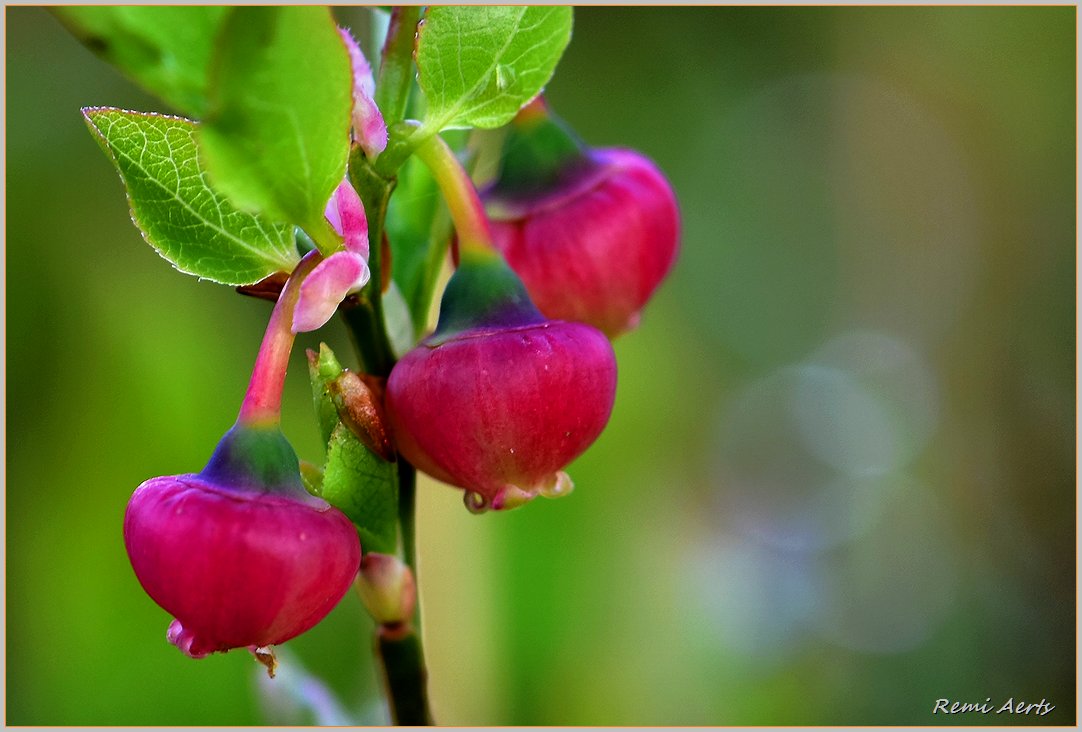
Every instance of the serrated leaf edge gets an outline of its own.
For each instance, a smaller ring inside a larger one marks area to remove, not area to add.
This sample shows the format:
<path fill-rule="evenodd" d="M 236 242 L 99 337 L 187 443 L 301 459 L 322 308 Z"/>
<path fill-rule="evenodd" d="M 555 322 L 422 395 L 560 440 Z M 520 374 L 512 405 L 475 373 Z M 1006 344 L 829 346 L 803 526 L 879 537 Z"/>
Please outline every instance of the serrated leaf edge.
<path fill-rule="evenodd" d="M 465 105 L 463 100 L 472 98 L 479 88 L 483 88 L 489 77 L 499 65 L 498 60 L 494 60 L 487 70 L 479 78 L 476 84 L 465 94 L 460 97 L 458 102 L 450 107 L 450 111 L 442 116 L 436 124 L 427 119 L 423 127 L 434 133 L 454 127 L 453 121 Z M 511 44 L 520 26 L 522 20 L 531 7 L 545 7 L 547 6 L 520 6 L 521 11 L 515 22 L 514 28 L 504 45 L 492 58 L 496 59 L 501 58 Z M 421 44 L 424 38 L 425 24 L 421 24 L 418 30 L 416 45 L 415 60 L 418 70 L 418 79 L 423 75 L 422 66 L 419 60 Z M 537 97 L 543 89 L 540 90 L 521 105 L 524 106 Z M 551 10 L 553 5 L 546 8 Z"/>
<path fill-rule="evenodd" d="M 125 115 L 179 122 L 192 126 L 193 130 L 199 125 L 196 121 L 177 115 L 152 112 L 145 112 L 109 106 L 87 106 L 80 110 L 88 127 L 100 146 L 112 162 L 124 185 L 130 219 L 146 243 L 162 258 L 180 273 L 197 277 L 198 281 L 207 281 L 230 286 L 253 285 L 266 277 L 240 281 L 217 279 L 186 269 L 166 256 L 161 247 L 153 241 L 136 214 L 133 200 L 129 190 L 127 178 L 118 163 L 117 157 L 110 144 L 92 116 L 98 113 L 117 112 Z M 215 227 L 227 237 L 237 242 L 250 251 L 257 251 L 228 231 Z M 278 262 L 283 266 L 279 271 L 290 272 L 296 263 L 287 257 Z M 272 222 L 284 225 L 286 222 Z M 219 193 L 219 197 L 226 198 Z M 250 213 L 246 214 L 257 218 Z"/>

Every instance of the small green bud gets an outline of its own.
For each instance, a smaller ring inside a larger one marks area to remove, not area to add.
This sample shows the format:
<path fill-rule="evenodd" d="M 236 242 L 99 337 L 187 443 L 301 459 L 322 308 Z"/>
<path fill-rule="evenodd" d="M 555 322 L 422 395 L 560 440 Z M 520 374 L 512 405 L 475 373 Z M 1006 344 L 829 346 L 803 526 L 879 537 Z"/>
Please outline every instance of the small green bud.
<path fill-rule="evenodd" d="M 397 625 L 409 623 L 413 615 L 416 603 L 416 584 L 412 573 L 408 566 L 396 556 L 370 552 L 363 556 L 360 565 L 360 574 L 357 581 L 358 590 L 363 603 L 370 614 L 380 625 Z"/>

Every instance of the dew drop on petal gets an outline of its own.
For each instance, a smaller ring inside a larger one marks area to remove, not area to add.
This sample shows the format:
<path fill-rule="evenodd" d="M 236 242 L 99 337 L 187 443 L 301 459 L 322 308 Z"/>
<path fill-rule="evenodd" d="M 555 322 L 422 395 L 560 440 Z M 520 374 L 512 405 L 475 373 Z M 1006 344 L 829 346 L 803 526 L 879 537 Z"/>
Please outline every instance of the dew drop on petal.
<path fill-rule="evenodd" d="M 466 507 L 472 514 L 480 514 L 485 513 L 488 509 L 488 502 L 486 498 L 478 492 L 472 491 L 466 491 L 463 499 Z"/>
<path fill-rule="evenodd" d="M 557 471 L 554 481 L 550 484 L 541 487 L 538 493 L 547 498 L 557 498 L 568 495 L 573 490 L 574 486 L 573 482 L 569 475 L 563 471 Z"/>

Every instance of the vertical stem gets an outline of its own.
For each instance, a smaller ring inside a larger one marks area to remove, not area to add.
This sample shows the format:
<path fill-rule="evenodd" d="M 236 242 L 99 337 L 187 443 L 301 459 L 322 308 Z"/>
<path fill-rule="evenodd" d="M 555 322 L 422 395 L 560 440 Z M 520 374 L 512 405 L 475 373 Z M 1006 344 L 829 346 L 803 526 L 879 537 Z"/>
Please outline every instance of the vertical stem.
<path fill-rule="evenodd" d="M 392 9 L 387 35 L 382 51 L 382 58 L 376 88 L 375 100 L 388 127 L 404 119 L 413 82 L 412 59 L 416 29 L 420 14 L 420 6 L 397 6 Z"/>
<path fill-rule="evenodd" d="M 350 181 L 361 198 L 368 218 L 370 247 L 369 264 L 372 279 L 351 305 L 341 308 L 349 327 L 366 372 L 378 376 L 386 377 L 394 365 L 395 359 L 384 324 L 381 291 L 383 268 L 387 265 L 382 260 L 382 240 L 388 203 L 395 183 L 384 179 L 375 172 L 362 152 L 357 148 L 350 157 L 349 174 Z"/>
<path fill-rule="evenodd" d="M 383 661 L 386 683 L 392 691 L 390 705 L 394 724 L 405 726 L 420 726 L 433 724 L 427 701 L 426 687 L 427 677 L 424 668 L 423 653 L 419 633 L 414 631 L 400 638 L 387 635 L 381 632 L 377 640 L 380 657 Z"/>
<path fill-rule="evenodd" d="M 292 328 L 293 313 L 298 299 L 301 282 L 322 259 L 318 251 L 312 251 L 302 259 L 286 283 L 275 305 L 260 348 L 247 391 L 241 406 L 238 422 L 245 424 L 273 425 L 279 423 L 281 399 L 289 358 L 295 337 Z"/>
<path fill-rule="evenodd" d="M 371 283 L 357 296 L 354 306 L 341 309 L 366 372 L 386 378 L 396 362 L 383 319 L 381 291 L 382 268 L 388 264 L 381 261 L 383 232 L 389 199 L 395 183 L 379 174 L 363 155 L 355 152 L 350 158 L 349 177 L 363 202 L 368 218 L 371 247 L 369 263 L 372 274 Z M 429 725 L 433 723 L 428 706 L 426 687 L 427 681 L 420 622 L 420 600 L 418 596 L 412 622 L 392 633 L 380 627 L 376 645 L 382 668 L 394 723 L 401 725 Z M 400 456 L 397 465 L 398 487 L 398 518 L 401 535 L 403 559 L 410 568 L 419 589 L 415 542 L 415 468 Z"/>
<path fill-rule="evenodd" d="M 398 465 L 399 485 L 399 502 L 398 513 L 400 525 L 404 560 L 413 573 L 415 582 L 419 581 L 416 555 L 415 520 L 416 482 L 416 470 L 413 465 L 401 459 Z M 415 619 L 415 627 L 420 628 L 420 602 L 416 604 Z"/>
<path fill-rule="evenodd" d="M 380 629 L 377 644 L 387 686 L 390 690 L 391 709 L 394 723 L 398 725 L 433 725 L 426 694 L 427 673 L 424 665 L 421 622 L 421 600 L 419 592 L 413 616 L 406 632 L 386 632 Z M 416 555 L 415 528 L 415 502 L 416 470 L 411 464 L 400 458 L 398 464 L 399 488 L 399 504 L 398 511 L 401 534 L 403 559 L 410 568 L 416 585 L 421 587 Z"/>

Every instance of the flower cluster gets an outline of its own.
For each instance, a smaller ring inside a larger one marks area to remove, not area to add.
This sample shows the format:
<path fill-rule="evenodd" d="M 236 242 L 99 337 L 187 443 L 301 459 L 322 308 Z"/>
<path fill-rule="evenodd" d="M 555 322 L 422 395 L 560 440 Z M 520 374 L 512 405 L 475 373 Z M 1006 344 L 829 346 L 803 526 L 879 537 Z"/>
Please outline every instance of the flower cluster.
<path fill-rule="evenodd" d="M 632 150 L 590 148 L 577 139 L 539 100 L 525 107 L 510 127 L 499 176 L 479 194 L 448 146 L 437 135 L 414 151 L 434 176 L 451 211 L 457 233 L 456 268 L 443 293 L 437 327 L 399 359 L 385 380 L 342 371 L 331 384 L 338 418 L 380 461 L 404 460 L 441 482 L 462 489 L 466 505 L 474 512 L 512 509 L 540 496 L 559 497 L 572 490 L 566 467 L 596 441 L 610 418 L 616 397 L 617 365 L 610 339 L 636 326 L 644 306 L 673 265 L 679 240 L 679 214 L 671 187 L 653 163 Z M 325 223 L 340 239 L 336 249 L 313 250 L 302 258 L 281 289 L 235 426 L 223 438 L 202 472 L 149 479 L 132 494 L 124 520 L 124 539 L 134 572 L 150 597 L 174 616 L 167 639 L 191 657 L 245 647 L 272 666 L 270 649 L 319 623 L 355 582 L 366 605 L 388 636 L 407 632 L 415 610 L 416 587 L 409 566 L 392 552 L 362 551 L 355 522 L 305 486 L 297 457 L 279 429 L 281 391 L 295 334 L 320 329 L 352 295 L 379 298 L 384 283 L 371 283 L 369 225 L 364 203 L 347 174 L 326 203 Z M 351 143 L 369 166 L 388 150 L 388 129 L 376 104 L 372 71 L 350 33 L 341 32 L 353 70 Z"/>

